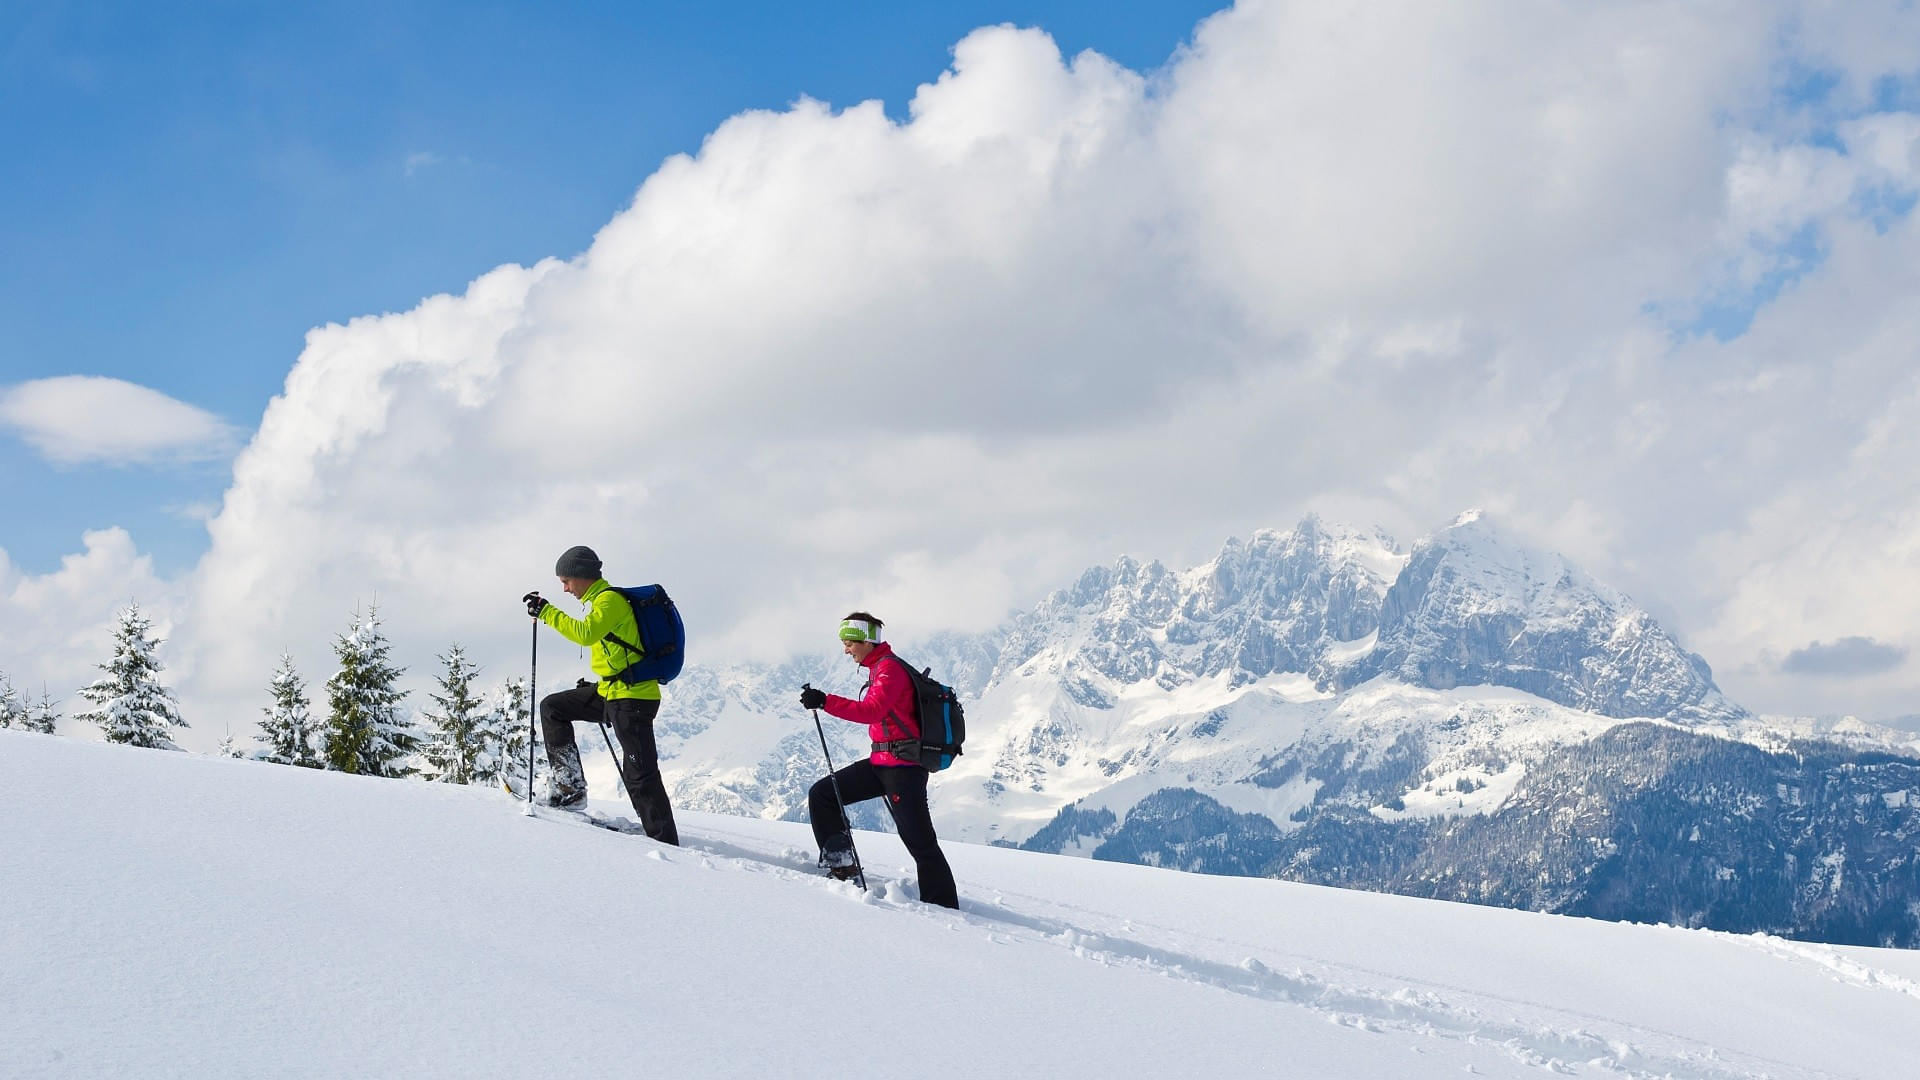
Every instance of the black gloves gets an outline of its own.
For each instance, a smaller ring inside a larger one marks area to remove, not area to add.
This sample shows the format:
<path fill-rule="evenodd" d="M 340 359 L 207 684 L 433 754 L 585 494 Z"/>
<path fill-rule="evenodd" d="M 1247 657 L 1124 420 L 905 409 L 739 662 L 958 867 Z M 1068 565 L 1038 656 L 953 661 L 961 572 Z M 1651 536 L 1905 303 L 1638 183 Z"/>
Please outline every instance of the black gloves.
<path fill-rule="evenodd" d="M 816 710 L 824 706 L 828 695 L 821 690 L 808 686 L 801 693 L 800 701 L 802 709 Z"/>
<path fill-rule="evenodd" d="M 530 592 L 522 598 L 527 608 L 528 614 L 537 619 L 549 604 L 538 592 Z"/>

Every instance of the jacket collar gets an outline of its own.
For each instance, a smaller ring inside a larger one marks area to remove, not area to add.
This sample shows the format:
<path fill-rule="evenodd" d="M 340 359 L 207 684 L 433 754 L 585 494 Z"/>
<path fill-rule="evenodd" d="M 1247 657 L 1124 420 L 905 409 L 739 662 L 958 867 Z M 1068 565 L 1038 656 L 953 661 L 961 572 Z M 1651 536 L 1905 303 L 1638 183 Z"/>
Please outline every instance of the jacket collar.
<path fill-rule="evenodd" d="M 892 655 L 891 643 L 883 641 L 875 644 L 873 648 L 861 662 L 863 666 L 870 668 L 886 657 Z"/>

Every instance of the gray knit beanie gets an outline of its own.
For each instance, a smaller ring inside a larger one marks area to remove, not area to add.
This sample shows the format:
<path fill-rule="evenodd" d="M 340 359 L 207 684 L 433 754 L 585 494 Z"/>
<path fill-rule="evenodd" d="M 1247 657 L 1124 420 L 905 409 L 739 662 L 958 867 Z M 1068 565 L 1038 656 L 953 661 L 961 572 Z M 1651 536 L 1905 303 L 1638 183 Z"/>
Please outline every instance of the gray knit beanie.
<path fill-rule="evenodd" d="M 592 549 L 585 546 L 574 546 L 561 555 L 556 564 L 555 574 L 559 577 L 595 580 L 601 576 L 601 561 Z"/>

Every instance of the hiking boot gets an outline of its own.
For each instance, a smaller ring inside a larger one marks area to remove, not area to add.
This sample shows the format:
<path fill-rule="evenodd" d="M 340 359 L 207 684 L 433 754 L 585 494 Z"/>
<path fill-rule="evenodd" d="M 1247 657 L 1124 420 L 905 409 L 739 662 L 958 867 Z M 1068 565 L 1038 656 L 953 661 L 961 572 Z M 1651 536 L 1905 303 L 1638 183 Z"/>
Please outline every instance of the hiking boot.
<path fill-rule="evenodd" d="M 572 808 L 585 804 L 587 797 L 587 787 L 577 746 L 570 745 L 562 747 L 548 747 L 548 757 L 551 773 L 549 780 L 549 794 L 546 801 L 547 806 L 557 808 Z"/>
<path fill-rule="evenodd" d="M 859 869 L 857 858 L 849 842 L 846 846 L 834 846 L 822 849 L 817 865 L 827 870 L 830 875 L 839 880 L 849 880 L 858 875 Z"/>

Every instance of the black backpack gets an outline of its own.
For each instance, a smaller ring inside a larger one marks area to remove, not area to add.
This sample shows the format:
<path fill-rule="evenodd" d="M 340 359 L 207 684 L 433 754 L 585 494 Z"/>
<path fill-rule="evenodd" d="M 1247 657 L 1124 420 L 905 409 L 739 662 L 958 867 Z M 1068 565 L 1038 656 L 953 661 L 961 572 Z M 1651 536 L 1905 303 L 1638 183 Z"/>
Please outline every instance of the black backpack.
<path fill-rule="evenodd" d="M 930 669 L 917 671 L 903 659 L 895 655 L 890 658 L 898 661 L 907 674 L 914 689 L 915 711 L 921 730 L 920 739 L 902 739 L 875 746 L 904 758 L 917 761 L 930 772 L 941 771 L 951 765 L 954 758 L 961 755 L 965 732 L 963 708 L 953 689 L 931 678 Z"/>
<path fill-rule="evenodd" d="M 677 607 L 661 585 L 612 588 L 631 603 L 639 631 L 640 642 L 629 643 L 610 633 L 606 639 L 641 657 L 625 669 L 610 677 L 612 681 L 634 684 L 649 681 L 668 683 L 681 672 L 684 660 L 685 630 Z"/>

